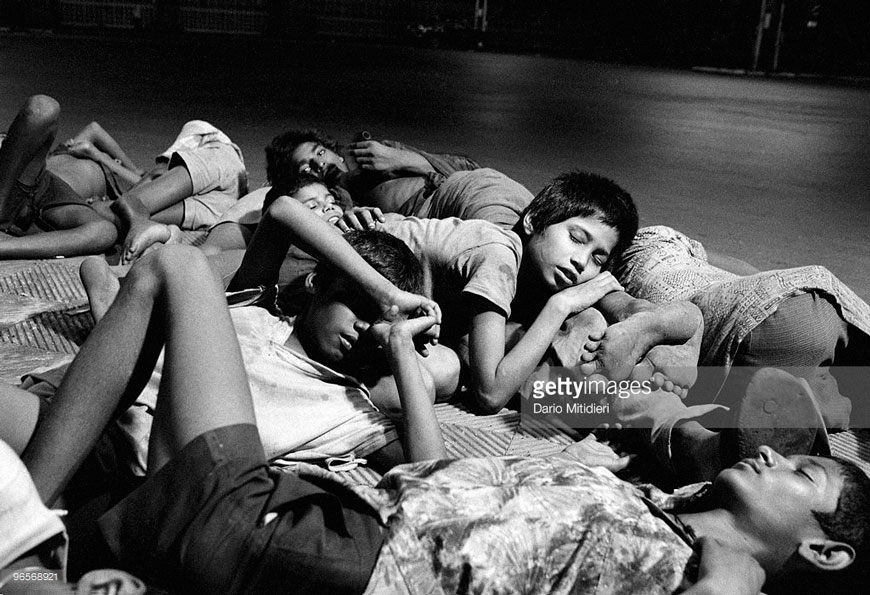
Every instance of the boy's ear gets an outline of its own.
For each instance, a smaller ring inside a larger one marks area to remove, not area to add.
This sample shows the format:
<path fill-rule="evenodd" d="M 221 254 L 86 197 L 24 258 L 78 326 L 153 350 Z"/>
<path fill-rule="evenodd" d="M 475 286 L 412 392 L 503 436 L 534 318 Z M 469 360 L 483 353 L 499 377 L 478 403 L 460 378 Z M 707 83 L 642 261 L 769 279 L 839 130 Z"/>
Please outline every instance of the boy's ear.
<path fill-rule="evenodd" d="M 317 273 L 313 271 L 306 276 L 304 284 L 305 292 L 311 294 L 315 294 L 317 290 Z"/>
<path fill-rule="evenodd" d="M 854 562 L 856 555 L 854 548 L 847 543 L 821 538 L 803 539 L 798 549 L 798 555 L 817 569 L 825 571 L 836 571 L 844 569 Z"/>
<path fill-rule="evenodd" d="M 533 235 L 535 230 L 533 225 L 531 221 L 531 215 L 527 212 L 523 217 L 523 229 L 526 235 L 529 236 Z"/>

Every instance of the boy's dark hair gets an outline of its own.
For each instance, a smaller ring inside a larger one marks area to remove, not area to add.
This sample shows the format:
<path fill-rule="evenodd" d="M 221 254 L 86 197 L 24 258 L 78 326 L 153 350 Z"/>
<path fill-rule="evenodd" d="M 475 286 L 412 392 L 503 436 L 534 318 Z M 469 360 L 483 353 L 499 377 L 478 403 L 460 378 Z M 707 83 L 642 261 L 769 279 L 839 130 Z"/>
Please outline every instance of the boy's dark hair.
<path fill-rule="evenodd" d="M 829 595 L 848 595 L 865 591 L 870 571 L 868 560 L 870 553 L 870 477 L 853 462 L 839 457 L 830 457 L 840 463 L 843 485 L 835 511 L 828 513 L 813 511 L 814 516 L 828 539 L 849 544 L 854 548 L 856 556 L 851 565 L 841 571 L 821 572 L 815 571 L 794 573 L 765 585 L 765 592 L 780 595 L 815 595 L 823 592 Z"/>
<path fill-rule="evenodd" d="M 411 293 L 422 294 L 424 290 L 424 275 L 421 263 L 407 245 L 400 239 L 388 233 L 381 231 L 366 230 L 368 231 L 351 231 L 344 234 L 344 238 L 375 270 L 400 289 Z M 325 263 L 321 262 L 317 266 L 316 271 L 327 279 L 333 279 L 337 273 Z"/>
<path fill-rule="evenodd" d="M 269 145 L 265 147 L 267 182 L 273 186 L 287 187 L 292 185 L 292 179 L 299 174 L 298 167 L 293 161 L 293 153 L 300 144 L 307 142 L 318 143 L 331 150 L 337 150 L 337 144 L 327 135 L 315 129 L 306 129 L 304 130 L 289 130 L 280 134 L 273 138 Z"/>
<path fill-rule="evenodd" d="M 870 571 L 870 479 L 864 471 L 853 462 L 839 457 L 831 457 L 840 463 L 843 482 L 843 486 L 834 512 L 828 513 L 813 511 L 814 516 L 828 539 L 847 543 L 855 549 L 856 558 L 850 567 L 843 572 L 843 580 L 838 576 L 837 581 L 846 580 L 855 585 L 860 584 L 866 586 L 866 580 Z"/>
<path fill-rule="evenodd" d="M 573 217 L 595 217 L 616 230 L 618 237 L 618 242 L 609 260 L 608 265 L 616 261 L 632 240 L 638 228 L 638 213 L 630 194 L 612 180 L 593 173 L 574 171 L 559 175 L 536 196 L 523 212 L 519 223 L 516 228 L 522 237 L 526 236 L 521 226 L 526 214 L 534 230 L 539 233 L 551 225 L 559 223 Z"/>

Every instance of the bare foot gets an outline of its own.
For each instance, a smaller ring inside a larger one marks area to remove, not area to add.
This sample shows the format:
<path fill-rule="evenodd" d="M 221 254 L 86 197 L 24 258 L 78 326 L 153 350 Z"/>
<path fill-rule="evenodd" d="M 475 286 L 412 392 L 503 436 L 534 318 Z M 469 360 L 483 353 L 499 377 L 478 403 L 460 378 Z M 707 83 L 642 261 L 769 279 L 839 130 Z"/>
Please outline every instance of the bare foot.
<path fill-rule="evenodd" d="M 663 384 L 669 380 L 672 384 L 686 388 L 694 383 L 697 377 L 696 371 L 682 370 L 678 368 L 696 368 L 700 346 L 702 317 L 697 308 L 686 302 L 675 302 L 640 311 L 608 327 L 601 341 L 587 343 L 586 353 L 581 354 L 582 363 L 580 369 L 584 375 L 603 374 L 614 380 L 621 380 L 642 374 L 645 369 L 652 379 L 658 371 L 665 379 L 660 378 Z M 674 347 L 679 349 L 659 349 L 653 354 L 654 349 L 661 346 Z M 665 370 L 669 370 L 675 376 L 671 379 Z M 634 369 L 641 363 L 640 369 Z"/>
<path fill-rule="evenodd" d="M 167 226 L 170 231 L 170 238 L 164 242 L 156 242 L 147 247 L 139 256 L 143 256 L 165 245 L 180 244 L 183 238 L 183 231 L 176 225 L 172 224 Z"/>
<path fill-rule="evenodd" d="M 113 273 L 104 259 L 96 256 L 90 256 L 83 260 L 80 266 L 79 274 L 89 301 L 91 313 L 95 322 L 99 322 L 113 302 L 120 288 L 119 278 Z"/>
<path fill-rule="evenodd" d="M 121 264 L 130 264 L 142 255 L 145 250 L 154 243 L 164 243 L 170 240 L 172 234 L 169 226 L 149 220 L 145 220 L 137 223 L 131 227 L 125 240 L 121 257 Z"/>
<path fill-rule="evenodd" d="M 554 338 L 551 344 L 561 364 L 568 367 L 574 366 L 582 363 L 581 357 L 584 353 L 588 353 L 587 346 L 590 342 L 596 343 L 602 339 L 607 328 L 607 323 L 602 313 L 594 308 L 587 308 L 568 319 L 563 327 Z"/>
<path fill-rule="evenodd" d="M 653 347 L 637 365 L 630 375 L 630 379 L 640 381 L 651 380 L 655 388 L 662 389 L 677 394 L 681 399 L 685 399 L 689 390 L 697 381 L 698 373 L 697 365 L 700 351 L 701 332 L 696 336 L 684 345 L 658 345 Z"/>

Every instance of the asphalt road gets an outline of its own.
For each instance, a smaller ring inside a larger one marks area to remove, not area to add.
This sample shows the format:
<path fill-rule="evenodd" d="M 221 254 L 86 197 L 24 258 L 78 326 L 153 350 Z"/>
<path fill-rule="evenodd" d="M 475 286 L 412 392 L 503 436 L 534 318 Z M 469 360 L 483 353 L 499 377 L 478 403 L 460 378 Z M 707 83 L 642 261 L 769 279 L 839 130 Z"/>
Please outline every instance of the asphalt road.
<path fill-rule="evenodd" d="M 182 42 L 0 34 L 0 125 L 7 126 L 27 94 L 46 93 L 60 100 L 63 111 L 61 139 L 93 119 L 104 125 L 139 163 L 147 163 L 168 145 L 186 119 L 207 119 L 224 130 L 242 147 L 255 186 L 265 181 L 263 147 L 284 128 L 317 126 L 343 141 L 360 129 L 426 148 L 464 153 L 519 180 L 535 192 L 553 175 L 575 167 L 610 175 L 632 193 L 638 203 L 643 224 L 669 224 L 715 248 L 766 269 L 813 264 L 826 265 L 866 300 L 870 295 L 870 87 L 840 83 L 743 77 L 593 63 L 561 58 L 327 43 L 275 44 L 253 39 L 197 39 Z"/>

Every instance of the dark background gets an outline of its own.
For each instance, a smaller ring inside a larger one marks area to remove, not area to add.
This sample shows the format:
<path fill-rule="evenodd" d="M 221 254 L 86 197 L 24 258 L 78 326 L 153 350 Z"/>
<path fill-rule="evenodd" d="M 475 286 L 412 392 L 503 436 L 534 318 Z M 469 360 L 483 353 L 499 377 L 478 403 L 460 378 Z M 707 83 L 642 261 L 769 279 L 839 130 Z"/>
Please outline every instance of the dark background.
<path fill-rule="evenodd" d="M 429 149 L 464 153 L 511 176 L 535 192 L 559 172 L 580 167 L 612 177 L 634 195 L 644 224 L 669 224 L 715 248 L 766 269 L 825 264 L 867 301 L 870 297 L 870 85 L 863 78 L 726 75 L 683 67 L 720 63 L 745 69 L 760 2 L 514 2 L 490 0 L 489 27 L 482 50 L 456 49 L 469 41 L 456 32 L 439 40 L 411 35 L 405 26 L 435 18 L 445 32 L 452 5 L 473 21 L 474 2 L 318 1 L 287 2 L 206 0 L 163 3 L 141 2 L 138 14 L 129 2 L 29 1 L 28 25 L 0 34 L 0 128 L 6 128 L 28 94 L 47 93 L 62 103 L 61 141 L 92 120 L 99 120 L 141 166 L 168 146 L 186 120 L 206 119 L 226 131 L 244 150 L 253 188 L 265 181 L 263 146 L 285 128 L 316 126 L 345 141 L 360 129 Z M 824 2 L 825 11 L 856 9 L 841 27 L 855 29 L 870 3 Z M 837 40 L 853 49 L 849 68 L 858 71 L 862 34 Z M 521 48 L 507 51 L 507 33 L 521 31 L 524 14 L 528 25 Z M 655 29 L 666 10 L 689 16 L 666 23 L 684 37 Z M 547 42 L 561 51 L 531 53 L 530 47 Z M 795 60 L 782 46 L 780 60 L 784 67 Z M 798 2 L 789 0 L 785 15 L 798 15 Z M 55 27 L 38 29 L 39 19 L 54 19 Z M 726 42 L 744 45 L 740 52 L 725 52 Z M 814 54 L 816 61 L 827 63 L 829 54 Z M 718 19 L 718 11 L 743 18 Z M 645 47 L 672 49 L 646 54 Z M 582 28 L 589 36 L 564 34 Z M 594 27 L 589 23 L 611 23 L 614 28 Z M 731 36 L 701 33 L 732 30 Z M 10 0 L 0 0 L 6 18 Z M 751 32 L 737 35 L 739 22 Z M 820 15 L 817 30 L 828 26 Z"/>
<path fill-rule="evenodd" d="M 706 66 L 839 75 L 870 74 L 870 3 L 865 0 L 488 0 L 486 33 L 475 27 L 475 0 L 89 0 L 0 0 L 0 25 L 17 28 L 133 30 L 162 35 L 185 32 L 267 35 L 284 39 L 352 38 L 394 43 L 414 43 L 430 46 L 475 47 L 480 41 L 488 50 L 550 53 L 599 60 L 675 66 Z M 756 56 L 756 30 L 761 20 L 767 25 Z M 765 5 L 768 18 L 760 16 Z"/>

